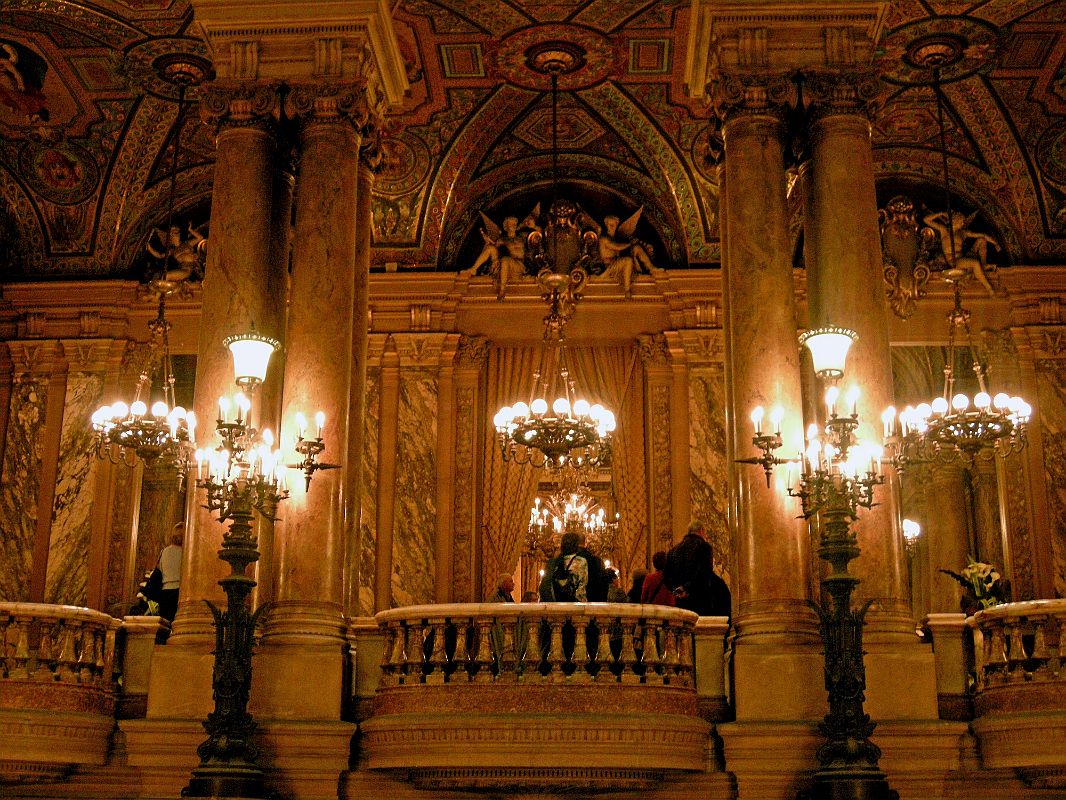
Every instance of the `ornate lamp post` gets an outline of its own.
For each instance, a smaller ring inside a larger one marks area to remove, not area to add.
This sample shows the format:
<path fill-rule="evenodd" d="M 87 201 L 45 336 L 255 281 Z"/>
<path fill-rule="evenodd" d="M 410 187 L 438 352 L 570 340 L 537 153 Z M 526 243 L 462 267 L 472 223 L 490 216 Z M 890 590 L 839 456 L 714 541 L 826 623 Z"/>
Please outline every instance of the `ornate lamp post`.
<path fill-rule="evenodd" d="M 801 339 L 814 356 L 816 373 L 831 384 L 826 394 L 827 421 L 821 429 L 812 424 L 808 430 L 806 452 L 800 455 L 801 473 L 798 486 L 788 486 L 789 495 L 800 499 L 805 519 L 818 515 L 821 523 L 819 556 L 832 566 L 830 574 L 820 582 L 826 601 L 811 604 L 819 616 L 825 659 L 824 674 L 830 710 L 818 727 L 825 740 L 816 753 L 821 767 L 815 774 L 814 787 L 799 794 L 799 800 L 895 800 L 897 793 L 889 787 L 884 773 L 878 767 L 880 749 L 869 740 L 875 725 L 864 711 L 865 671 L 863 661 L 862 631 L 868 606 L 853 610 L 850 597 L 861 580 L 848 572 L 848 564 L 860 554 L 857 538 L 850 528 L 860 509 L 874 505 L 874 487 L 885 482 L 881 470 L 882 447 L 858 442 L 857 388 L 849 391 L 847 412 L 838 415 L 839 390 L 835 384 L 842 375 L 846 352 L 855 334 L 840 328 L 806 332 Z M 746 462 L 761 465 L 768 475 L 776 464 L 791 463 L 774 455 L 781 444 L 780 433 L 766 434 L 761 430 L 762 408 L 752 413 L 756 428 L 753 444 L 762 454 Z M 835 342 L 819 337 L 834 336 Z M 775 422 L 784 415 L 777 411 Z"/>
<path fill-rule="evenodd" d="M 224 533 L 219 557 L 231 566 L 231 573 L 218 581 L 227 597 L 225 611 L 206 601 L 215 619 L 216 637 L 212 681 L 214 709 L 203 724 L 209 738 L 196 749 L 201 761 L 182 795 L 188 797 L 264 798 L 271 795 L 263 786 L 263 771 L 257 764 L 259 749 L 250 741 L 257 725 L 247 709 L 251 680 L 255 625 L 265 606 L 251 612 L 248 598 L 256 583 L 246 569 L 260 559 L 252 523 L 255 512 L 273 522 L 280 502 L 288 497 L 281 451 L 273 448 L 274 437 L 268 428 L 260 431 L 251 425 L 251 402 L 242 391 L 232 399 L 220 397 L 216 431 L 219 441 L 215 450 L 196 450 L 197 487 L 206 491 L 206 508 L 218 512 L 219 521 L 230 525 Z M 225 340 L 233 355 L 237 386 L 251 393 L 264 381 L 269 360 L 278 342 L 249 333 Z M 313 454 L 303 454 L 313 467 L 301 463 L 309 482 L 323 447 L 317 448 Z"/>

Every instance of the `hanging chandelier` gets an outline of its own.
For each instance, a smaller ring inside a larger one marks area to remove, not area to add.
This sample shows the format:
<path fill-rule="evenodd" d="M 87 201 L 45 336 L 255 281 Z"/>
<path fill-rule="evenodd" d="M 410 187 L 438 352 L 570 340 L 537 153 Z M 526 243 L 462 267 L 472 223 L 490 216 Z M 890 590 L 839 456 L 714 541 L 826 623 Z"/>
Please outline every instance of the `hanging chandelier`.
<path fill-rule="evenodd" d="M 573 532 L 581 535 L 586 548 L 602 558 L 610 555 L 616 547 L 619 530 L 619 514 L 615 512 L 614 519 L 608 518 L 606 511 L 583 483 L 578 470 L 567 470 L 563 474 L 556 491 L 544 500 L 537 496 L 531 511 L 524 546 L 524 555 L 549 559 L 557 552 L 562 534 Z"/>
<path fill-rule="evenodd" d="M 133 400 L 129 403 L 121 401 L 101 406 L 90 417 L 96 436 L 98 456 L 132 467 L 140 460 L 148 463 L 159 462 L 175 471 L 179 484 L 183 479 L 191 445 L 195 440 L 196 416 L 176 403 L 175 382 L 168 337 L 171 325 L 165 318 L 165 304 L 167 293 L 161 292 L 159 298 L 157 317 L 149 324 L 150 337 L 149 348 L 144 358 Z M 152 373 L 161 372 L 162 397 L 149 406 Z"/>
<path fill-rule="evenodd" d="M 1022 398 L 1002 392 L 993 394 L 989 391 L 985 366 L 982 362 L 972 336 L 969 311 L 961 305 L 962 286 L 973 270 L 960 267 L 965 260 L 955 232 L 964 219 L 962 213 L 952 211 L 940 69 L 961 58 L 961 52 L 951 48 L 946 40 L 942 47 L 926 46 L 920 52 L 924 65 L 932 70 L 939 129 L 947 237 L 946 255 L 950 259 L 941 276 L 953 286 L 954 307 L 948 314 L 948 342 L 942 395 L 928 402 L 906 407 L 899 415 L 892 406 L 882 413 L 883 435 L 897 465 L 901 470 L 911 463 L 960 463 L 967 466 L 978 460 L 990 460 L 997 456 L 1006 457 L 1026 447 L 1026 429 L 1032 409 Z M 955 390 L 956 343 L 960 330 L 965 334 L 978 390 L 973 397 Z"/>
<path fill-rule="evenodd" d="M 552 177 L 553 199 L 546 228 L 528 236 L 532 259 L 539 267 L 537 279 L 550 310 L 544 318 L 544 333 L 538 368 L 534 373 L 528 399 L 500 409 L 493 420 L 503 460 L 555 470 L 567 466 L 579 468 L 604 466 L 610 463 L 610 438 L 616 424 L 614 414 L 598 403 L 592 404 L 578 395 L 567 358 L 564 328 L 573 315 L 588 277 L 587 267 L 591 259 L 594 239 L 583 233 L 574 220 L 580 211 L 572 201 L 558 198 L 558 77 L 578 66 L 574 54 L 564 49 L 546 46 L 529 55 L 532 68 L 550 75 L 552 107 Z M 557 392 L 555 399 L 548 403 L 552 390 Z"/>

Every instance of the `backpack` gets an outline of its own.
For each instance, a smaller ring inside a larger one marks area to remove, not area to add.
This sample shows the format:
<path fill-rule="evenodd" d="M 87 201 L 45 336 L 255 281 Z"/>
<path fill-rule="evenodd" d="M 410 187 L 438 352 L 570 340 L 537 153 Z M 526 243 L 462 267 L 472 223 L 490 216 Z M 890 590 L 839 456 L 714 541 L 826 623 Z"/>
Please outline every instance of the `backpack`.
<path fill-rule="evenodd" d="M 577 589 L 578 577 L 568 568 L 577 556 L 575 553 L 565 565 L 561 556 L 553 573 L 552 579 L 553 597 L 556 602 L 575 602 L 577 598 Z"/>

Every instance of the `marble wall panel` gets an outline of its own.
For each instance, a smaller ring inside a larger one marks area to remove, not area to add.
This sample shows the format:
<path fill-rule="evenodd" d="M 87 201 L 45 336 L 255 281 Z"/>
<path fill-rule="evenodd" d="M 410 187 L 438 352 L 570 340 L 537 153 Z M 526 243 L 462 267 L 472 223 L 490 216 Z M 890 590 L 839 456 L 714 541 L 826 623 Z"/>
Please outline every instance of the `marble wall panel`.
<path fill-rule="evenodd" d="M 724 377 L 719 369 L 695 369 L 689 373 L 689 438 L 691 502 L 693 516 L 706 524 L 714 554 L 715 569 L 732 587 L 735 561 L 733 544 L 728 527 L 728 465 L 726 461 L 726 443 Z M 676 521 L 683 525 L 688 522 Z"/>
<path fill-rule="evenodd" d="M 434 534 L 436 522 L 436 456 L 438 387 L 436 373 L 425 370 L 406 369 L 401 371 L 397 437 L 397 460 L 393 560 L 393 604 L 398 607 L 432 602 L 434 595 Z"/>
<path fill-rule="evenodd" d="M 368 366 L 365 385 L 365 409 L 360 520 L 359 614 L 371 616 L 374 612 L 374 591 L 377 497 L 379 387 L 380 369 Z"/>
<path fill-rule="evenodd" d="M 30 375 L 14 375 L 11 397 L 7 437 L 0 477 L 0 601 L 28 601 L 29 595 L 37 514 L 42 427 L 47 397 L 47 383 Z"/>
<path fill-rule="evenodd" d="M 1055 596 L 1066 597 L 1066 370 L 1062 362 L 1048 362 L 1052 369 L 1042 368 L 1038 374 L 1040 413 L 1040 433 L 1043 442 L 1046 476 L 1051 522 L 1052 565 Z"/>
<path fill-rule="evenodd" d="M 81 372 L 73 372 L 68 375 L 63 417 L 55 497 L 53 506 L 44 602 L 80 606 L 86 603 L 94 471 L 97 466 L 90 416 L 99 405 L 103 387 L 102 376 Z"/>

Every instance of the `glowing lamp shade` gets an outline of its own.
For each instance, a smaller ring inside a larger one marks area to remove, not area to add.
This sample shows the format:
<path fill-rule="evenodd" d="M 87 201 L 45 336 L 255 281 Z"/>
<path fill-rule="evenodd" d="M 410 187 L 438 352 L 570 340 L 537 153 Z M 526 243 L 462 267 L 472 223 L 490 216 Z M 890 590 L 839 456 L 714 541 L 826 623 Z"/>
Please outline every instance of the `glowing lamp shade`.
<path fill-rule="evenodd" d="M 846 357 L 850 347 L 857 337 L 855 332 L 845 328 L 835 327 L 823 327 L 806 331 L 799 338 L 800 344 L 806 346 L 811 354 L 816 374 L 823 379 L 836 380 L 843 376 Z"/>
<path fill-rule="evenodd" d="M 916 541 L 919 536 L 920 536 L 921 530 L 919 523 L 909 519 L 902 519 L 903 536 L 910 542 Z"/>
<path fill-rule="evenodd" d="M 233 358 L 236 383 L 250 391 L 262 383 L 265 379 L 271 357 L 275 350 L 281 347 L 277 340 L 259 334 L 253 331 L 249 333 L 229 336 L 223 342 L 229 348 Z"/>

